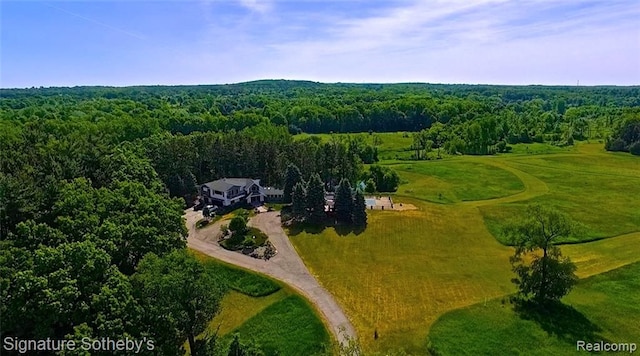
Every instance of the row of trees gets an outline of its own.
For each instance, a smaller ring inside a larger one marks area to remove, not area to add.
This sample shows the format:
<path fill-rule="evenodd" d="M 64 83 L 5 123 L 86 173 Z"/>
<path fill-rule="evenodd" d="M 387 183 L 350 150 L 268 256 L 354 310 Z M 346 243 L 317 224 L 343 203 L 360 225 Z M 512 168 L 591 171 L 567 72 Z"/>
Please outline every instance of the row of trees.
<path fill-rule="evenodd" d="M 334 208 L 335 214 L 338 221 L 358 227 L 362 227 L 366 226 L 367 222 L 366 206 L 364 198 L 361 191 L 356 189 L 355 194 L 348 180 L 342 179 L 336 191 L 335 197 Z"/>
<path fill-rule="evenodd" d="M 114 135 L 128 135 L 137 136 L 164 131 L 187 134 L 195 132 L 239 130 L 266 122 L 312 133 L 379 131 L 417 131 L 428 128 L 435 122 L 456 124 L 489 116 L 504 118 L 515 117 L 512 128 L 519 133 L 517 125 L 533 119 L 537 121 L 545 116 L 554 122 L 569 122 L 572 115 L 590 121 L 616 114 L 615 109 L 640 106 L 640 90 L 636 87 L 532 87 L 402 84 L 372 85 L 340 84 L 325 84 L 289 81 L 262 81 L 226 86 L 105 88 L 56 88 L 21 90 L 2 90 L 0 109 L 20 120 L 30 120 L 35 117 L 97 121 L 109 128 L 113 117 L 131 118 L 126 134 L 112 131 Z"/>
<path fill-rule="evenodd" d="M 373 149 L 361 140 L 351 137 L 339 138 L 335 137 L 325 143 L 315 136 L 299 140 L 293 140 L 284 127 L 279 127 L 269 124 L 262 124 L 239 132 L 219 133 L 215 132 L 195 133 L 186 136 L 166 134 L 155 136 L 139 141 L 140 150 L 150 161 L 172 196 L 186 197 L 189 203 L 196 192 L 197 183 L 207 182 L 223 177 L 259 177 L 264 186 L 286 186 L 284 180 L 286 166 L 290 163 L 294 164 L 304 172 L 304 179 L 309 179 L 312 174 L 319 174 L 323 181 L 337 183 L 342 176 L 354 181 L 362 174 L 363 161 L 361 157 L 367 158 Z"/>
<path fill-rule="evenodd" d="M 317 224 L 322 223 L 326 218 L 327 211 L 326 205 L 324 184 L 318 174 L 313 174 L 307 183 L 301 179 L 294 184 L 290 194 L 291 204 L 291 216 L 293 220 L 299 222 L 306 221 Z M 335 193 L 335 198 L 333 210 L 338 221 L 360 228 L 365 227 L 367 223 L 366 207 L 364 197 L 361 192 L 357 191 L 354 193 L 348 180 L 344 177 L 340 182 Z M 293 165 L 289 172 L 296 172 L 297 168 Z"/>
<path fill-rule="evenodd" d="M 4 139 L 10 140 L 23 129 L 34 126 L 49 135 L 59 138 L 74 130 L 78 136 L 94 136 L 94 140 L 113 144 L 140 139 L 164 133 L 189 135 L 194 132 L 232 132 L 269 123 L 285 128 L 292 133 L 307 132 L 420 131 L 429 129 L 438 123 L 444 126 L 446 135 L 416 140 L 416 150 L 427 150 L 427 140 L 431 141 L 434 148 L 447 144 L 450 152 L 480 154 L 491 153 L 497 143 L 538 142 L 568 143 L 570 139 L 606 139 L 626 115 L 639 115 L 639 88 L 574 87 L 519 87 L 409 84 L 381 85 L 322 84 L 306 82 L 268 81 L 225 86 L 107 88 L 58 88 L 0 91 L 0 118 Z M 366 163 L 374 161 L 372 148 L 365 148 L 359 158 Z"/>

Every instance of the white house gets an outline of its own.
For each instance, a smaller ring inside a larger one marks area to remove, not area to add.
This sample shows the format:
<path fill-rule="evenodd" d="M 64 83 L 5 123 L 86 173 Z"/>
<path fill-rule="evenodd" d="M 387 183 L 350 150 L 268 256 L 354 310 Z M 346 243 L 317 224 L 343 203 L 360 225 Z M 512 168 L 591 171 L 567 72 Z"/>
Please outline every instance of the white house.
<path fill-rule="evenodd" d="M 212 182 L 206 183 L 200 186 L 200 195 L 205 203 L 226 207 L 243 201 L 249 204 L 264 202 L 266 197 L 265 189 L 260 184 L 260 179 L 240 178 L 224 178 Z"/>

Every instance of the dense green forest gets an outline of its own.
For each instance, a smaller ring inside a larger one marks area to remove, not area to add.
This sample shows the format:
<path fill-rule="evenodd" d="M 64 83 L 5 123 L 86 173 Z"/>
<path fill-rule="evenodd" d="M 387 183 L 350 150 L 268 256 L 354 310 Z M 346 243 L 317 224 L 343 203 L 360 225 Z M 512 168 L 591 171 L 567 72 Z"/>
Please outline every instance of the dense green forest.
<path fill-rule="evenodd" d="M 381 187 L 385 172 L 375 168 L 367 173 L 363 165 L 377 162 L 376 148 L 358 137 L 340 136 L 323 143 L 317 136 L 294 141 L 293 134 L 413 131 L 415 159 L 424 159 L 433 148 L 451 154 L 489 154 L 508 151 L 508 144 L 523 142 L 547 142 L 565 146 L 575 139 L 599 139 L 611 150 L 640 152 L 640 87 L 527 87 L 413 84 L 327 84 L 285 81 L 261 81 L 234 85 L 118 88 L 100 87 L 0 89 L 0 285 L 2 336 L 66 338 L 80 335 L 103 336 L 155 337 L 167 351 L 180 346 L 188 335 L 173 328 L 155 329 L 158 318 L 146 297 L 134 291 L 133 284 L 153 284 L 136 273 L 145 255 L 162 257 L 185 248 L 186 229 L 182 221 L 182 209 L 194 201 L 197 184 L 224 177 L 250 177 L 262 179 L 263 184 L 283 187 L 285 167 L 294 163 L 307 180 L 316 173 L 329 188 L 345 178 L 352 183 L 370 178 Z"/>

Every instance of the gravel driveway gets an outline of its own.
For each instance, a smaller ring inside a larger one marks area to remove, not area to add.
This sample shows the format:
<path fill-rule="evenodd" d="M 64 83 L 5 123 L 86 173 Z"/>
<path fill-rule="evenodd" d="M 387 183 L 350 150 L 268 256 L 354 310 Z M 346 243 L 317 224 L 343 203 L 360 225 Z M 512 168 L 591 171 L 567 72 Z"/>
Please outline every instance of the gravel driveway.
<path fill-rule="evenodd" d="M 305 296 L 320 312 L 330 330 L 342 344 L 348 339 L 356 339 L 355 330 L 344 313 L 331 294 L 324 289 L 310 273 L 292 245 L 280 224 L 279 212 L 273 212 L 261 213 L 250 219 L 248 225 L 258 228 L 268 235 L 271 242 L 278 252 L 274 257 L 267 261 L 256 259 L 239 253 L 225 250 L 209 237 L 219 231 L 219 227 L 226 221 L 219 221 L 202 229 L 195 229 L 195 223 L 203 217 L 200 212 L 189 209 L 185 211 L 186 225 L 189 231 L 188 247 L 223 261 L 258 272 L 268 275 L 289 285 Z"/>

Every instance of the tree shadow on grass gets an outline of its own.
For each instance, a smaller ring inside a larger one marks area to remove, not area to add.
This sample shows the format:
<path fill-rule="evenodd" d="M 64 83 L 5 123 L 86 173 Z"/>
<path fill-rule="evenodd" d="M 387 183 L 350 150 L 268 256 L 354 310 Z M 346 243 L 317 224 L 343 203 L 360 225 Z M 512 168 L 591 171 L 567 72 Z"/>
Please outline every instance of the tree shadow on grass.
<path fill-rule="evenodd" d="M 349 224 L 336 224 L 334 226 L 336 233 L 340 236 L 345 236 L 350 234 L 351 233 L 355 234 L 357 236 L 361 234 L 365 230 L 366 226 L 356 226 Z"/>
<path fill-rule="evenodd" d="M 303 232 L 310 234 L 316 235 L 321 233 L 324 229 L 333 227 L 339 236 L 345 236 L 351 233 L 355 234 L 356 236 L 361 234 L 365 230 L 366 226 L 362 227 L 356 226 L 350 225 L 352 224 L 336 223 L 335 221 L 327 219 L 321 223 L 312 223 L 304 222 L 292 223 L 289 227 L 288 231 L 290 236 L 296 236 Z"/>
<path fill-rule="evenodd" d="M 591 342 L 603 340 L 608 341 L 597 334 L 603 330 L 600 327 L 593 323 L 579 311 L 572 307 L 559 302 L 550 302 L 544 305 L 540 305 L 529 301 L 521 301 L 515 303 L 514 310 L 522 319 L 534 321 L 544 330 L 550 335 L 552 335 L 565 342 L 574 344 L 579 340 Z"/>
<path fill-rule="evenodd" d="M 310 234 L 320 234 L 328 225 L 325 223 L 318 223 L 299 222 L 289 225 L 289 236 L 296 236 L 303 232 Z"/>

